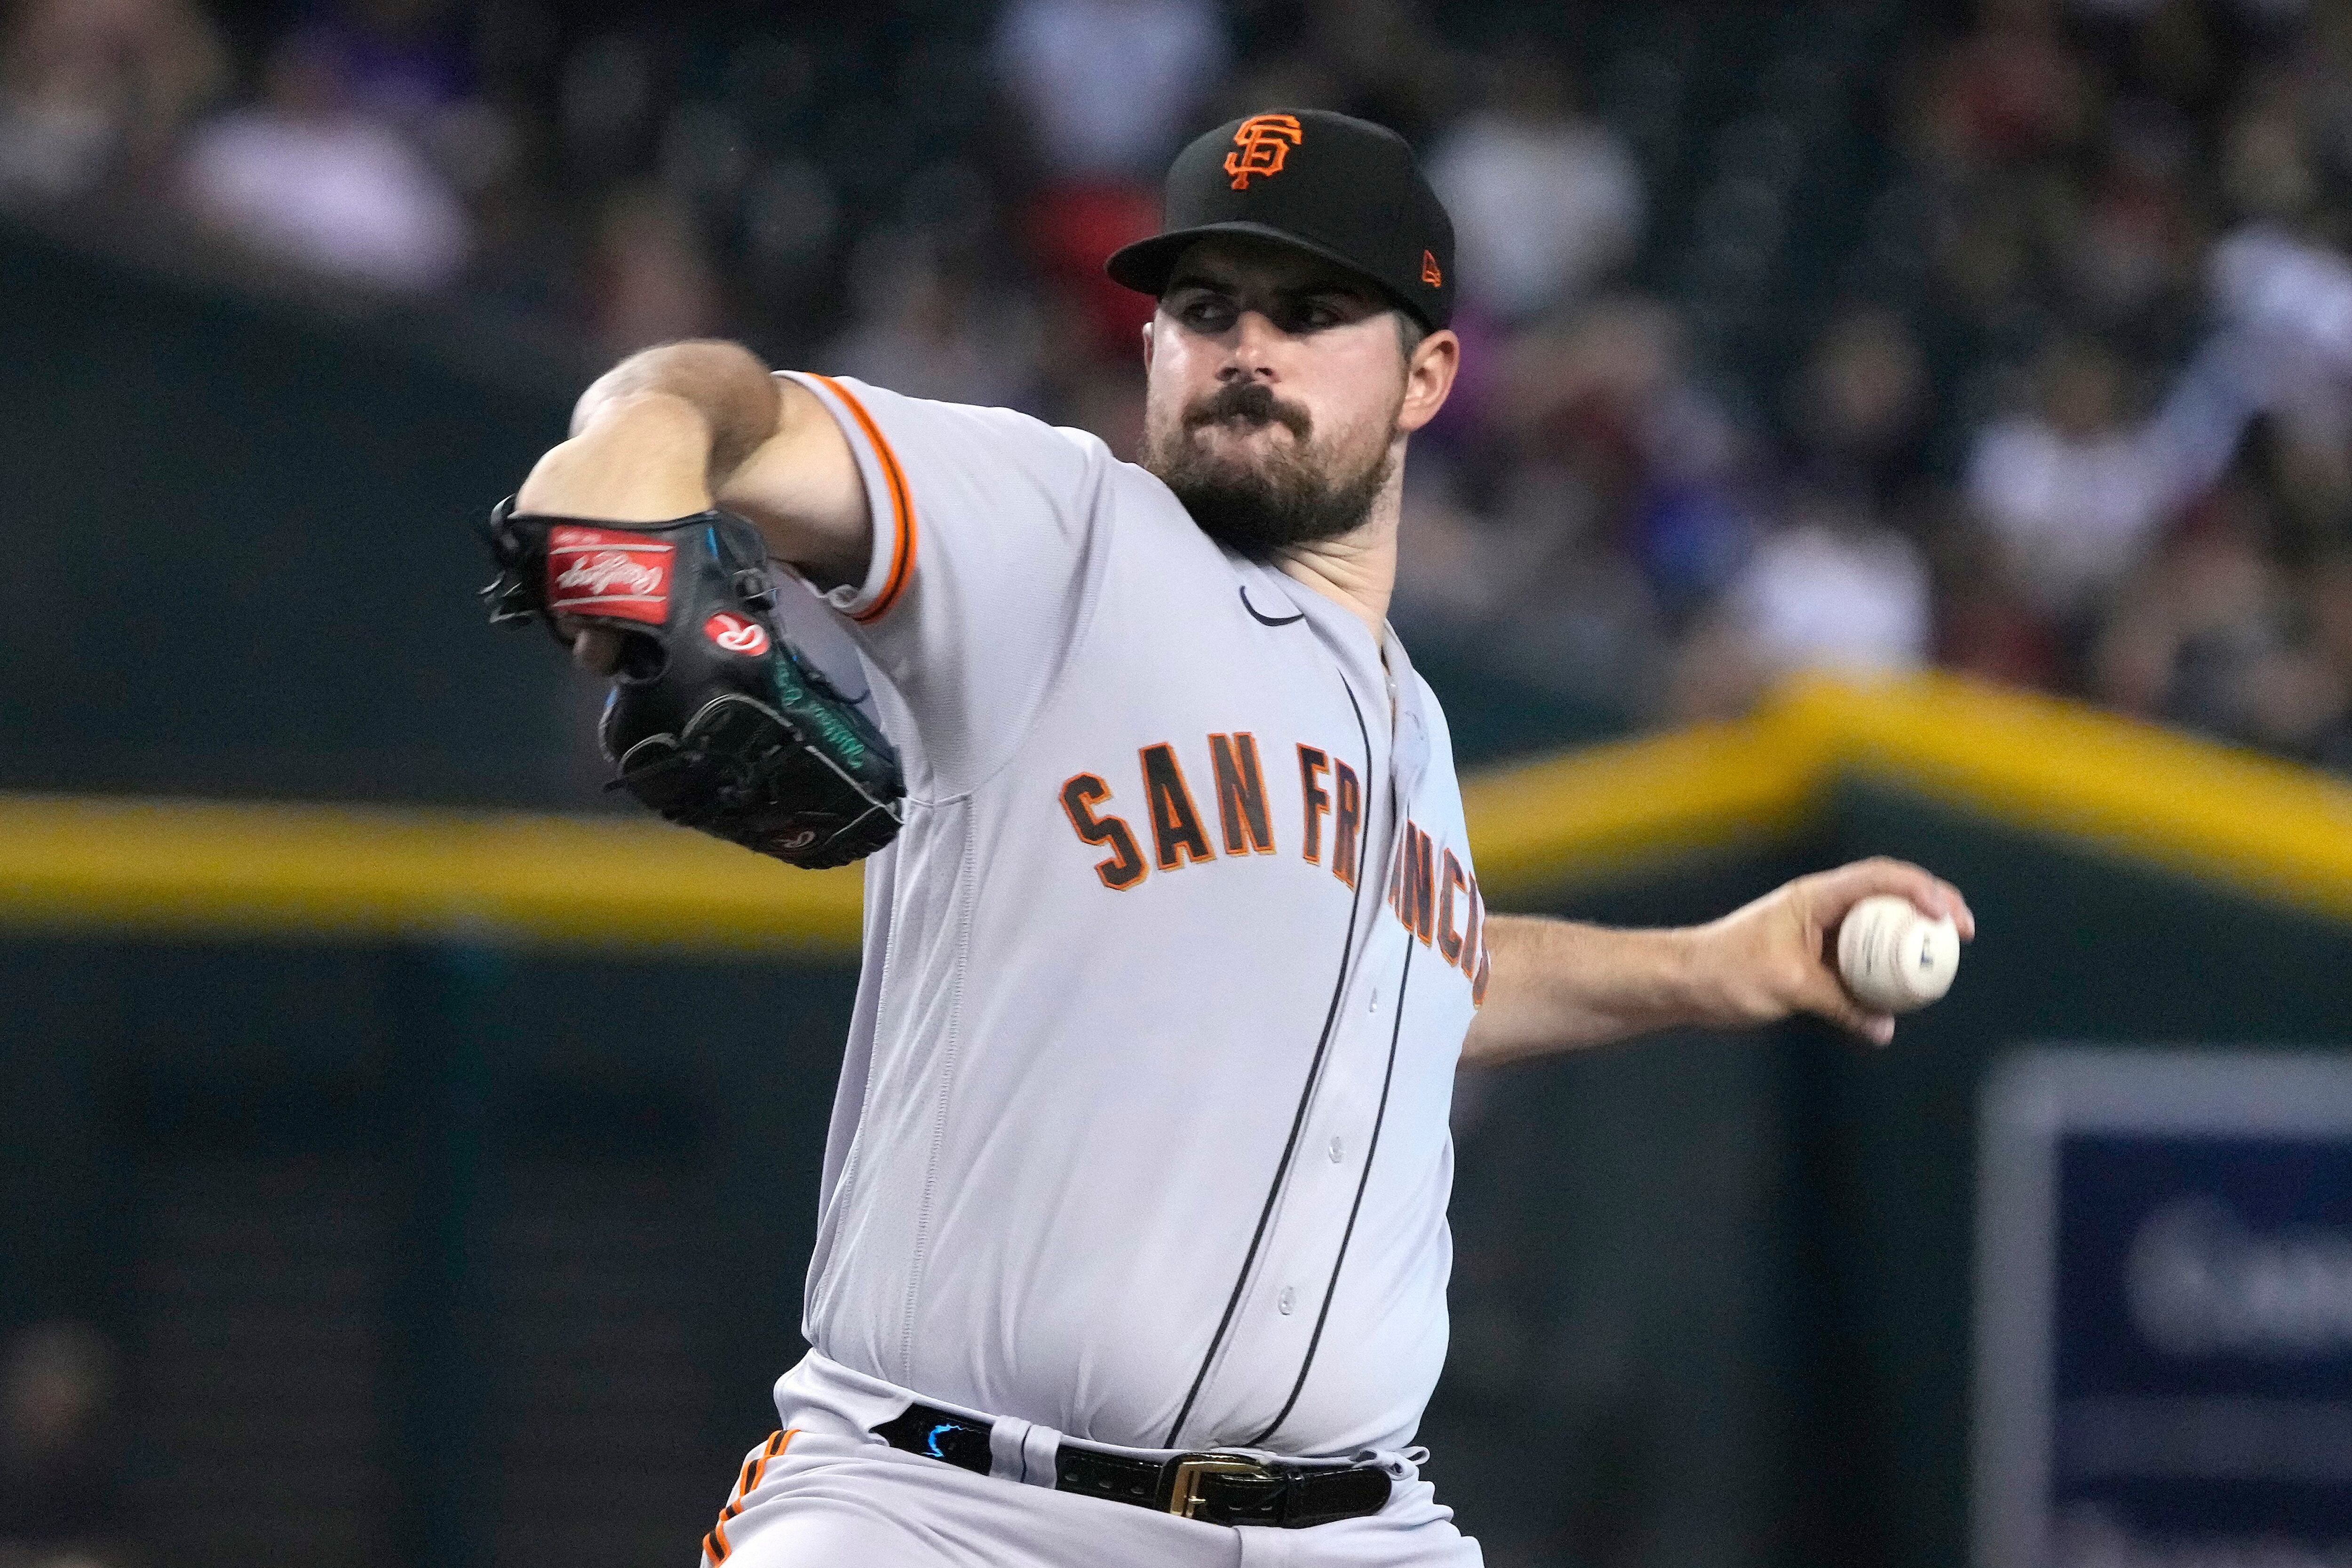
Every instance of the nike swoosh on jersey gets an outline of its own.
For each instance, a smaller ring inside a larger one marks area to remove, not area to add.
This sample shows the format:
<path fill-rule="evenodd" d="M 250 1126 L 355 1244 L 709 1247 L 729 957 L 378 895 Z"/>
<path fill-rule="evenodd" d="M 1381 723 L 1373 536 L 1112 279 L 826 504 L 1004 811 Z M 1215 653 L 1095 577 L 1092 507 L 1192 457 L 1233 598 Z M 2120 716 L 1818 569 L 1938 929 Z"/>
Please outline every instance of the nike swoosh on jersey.
<path fill-rule="evenodd" d="M 1271 627 L 1278 627 L 1291 624 L 1305 619 L 1304 612 L 1297 612 L 1286 617 L 1269 616 L 1258 611 L 1248 599 L 1245 585 L 1241 585 L 1237 590 L 1244 607 L 1253 617 L 1262 624 Z"/>

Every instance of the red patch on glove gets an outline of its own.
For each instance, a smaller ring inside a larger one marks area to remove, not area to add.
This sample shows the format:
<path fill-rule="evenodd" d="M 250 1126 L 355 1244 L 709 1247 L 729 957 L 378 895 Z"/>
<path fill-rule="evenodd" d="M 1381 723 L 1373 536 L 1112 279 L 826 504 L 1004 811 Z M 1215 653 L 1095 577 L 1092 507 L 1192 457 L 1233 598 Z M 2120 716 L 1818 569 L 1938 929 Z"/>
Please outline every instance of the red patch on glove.
<path fill-rule="evenodd" d="M 667 620 L 673 570 L 674 547 L 635 533 L 574 526 L 560 526 L 550 529 L 547 559 L 547 598 L 550 611 L 662 625 Z"/>

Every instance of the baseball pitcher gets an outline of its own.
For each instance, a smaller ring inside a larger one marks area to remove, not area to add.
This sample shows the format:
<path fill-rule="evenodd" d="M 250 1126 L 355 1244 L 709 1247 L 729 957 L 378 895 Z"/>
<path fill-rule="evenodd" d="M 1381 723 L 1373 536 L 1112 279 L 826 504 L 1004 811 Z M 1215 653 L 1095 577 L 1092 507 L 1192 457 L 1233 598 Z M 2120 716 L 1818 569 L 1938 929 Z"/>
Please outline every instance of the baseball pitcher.
<path fill-rule="evenodd" d="M 1741 1029 L 1808 1011 L 1883 1044 L 1894 1021 L 1854 1002 L 1824 959 L 1824 936 L 1862 897 L 1892 893 L 1973 930 L 1958 892 L 1912 865 L 1870 861 L 1799 880 L 1704 927 L 1633 932 L 1498 914 L 1486 904 L 1467 840 L 1445 718 L 1387 622 L 1406 448 L 1445 402 L 1458 363 L 1452 225 L 1401 138 L 1357 119 L 1305 110 L 1252 115 L 1195 141 L 1169 172 L 1165 231 L 1110 257 L 1111 277 L 1159 301 L 1140 344 L 1149 392 L 1144 462 L 1123 464 L 1088 434 L 814 374 L 773 374 L 735 345 L 682 342 L 633 356 L 587 389 L 572 428 L 494 521 L 502 614 L 541 618 L 616 685 L 604 736 L 625 784 L 666 814 L 803 864 L 866 856 L 863 974 L 830 1128 L 803 1325 L 813 1352 L 776 1385 L 780 1430 L 748 1457 L 702 1549 L 711 1565 L 1457 1565 L 1481 1561 L 1419 1473 L 1414 1431 L 1446 1352 L 1448 1101 L 1458 1061 L 1497 1062 L 1680 1026 Z M 854 640 L 879 721 L 868 725 L 776 630 L 775 593 L 816 594 Z"/>

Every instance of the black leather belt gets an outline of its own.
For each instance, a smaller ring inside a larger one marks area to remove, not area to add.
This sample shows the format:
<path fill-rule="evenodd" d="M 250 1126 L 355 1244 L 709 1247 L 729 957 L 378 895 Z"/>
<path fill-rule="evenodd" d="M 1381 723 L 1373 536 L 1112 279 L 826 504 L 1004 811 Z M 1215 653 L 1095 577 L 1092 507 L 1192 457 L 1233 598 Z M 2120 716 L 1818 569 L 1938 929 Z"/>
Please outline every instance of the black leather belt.
<path fill-rule="evenodd" d="M 1125 1503 L 1215 1524 L 1304 1528 L 1378 1512 L 1390 1499 L 1391 1477 L 1381 1467 L 1309 1468 L 1259 1460 L 1239 1453 L 1211 1451 L 1181 1454 L 1164 1461 L 1133 1458 L 1064 1443 L 1056 1450 L 1055 1490 Z M 987 1475 L 992 1469 L 990 1427 L 918 1402 L 872 1431 L 895 1448 Z"/>

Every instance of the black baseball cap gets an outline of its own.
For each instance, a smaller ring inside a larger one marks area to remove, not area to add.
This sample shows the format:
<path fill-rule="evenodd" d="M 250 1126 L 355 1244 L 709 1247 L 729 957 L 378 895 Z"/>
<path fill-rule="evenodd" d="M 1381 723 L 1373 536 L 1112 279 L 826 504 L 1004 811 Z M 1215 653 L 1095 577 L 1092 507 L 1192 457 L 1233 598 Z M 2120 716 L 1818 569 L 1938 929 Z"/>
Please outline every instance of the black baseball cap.
<path fill-rule="evenodd" d="M 1198 138 L 1178 154 L 1166 177 L 1163 233 L 1122 247 L 1108 258 L 1106 270 L 1115 282 L 1157 298 L 1163 293 L 1179 256 L 1195 240 L 1215 235 L 1250 235 L 1298 247 L 1360 274 L 1432 329 L 1449 324 L 1454 295 L 1453 225 L 1402 138 L 1384 127 L 1335 112 L 1300 109 L 1244 116 Z"/>

